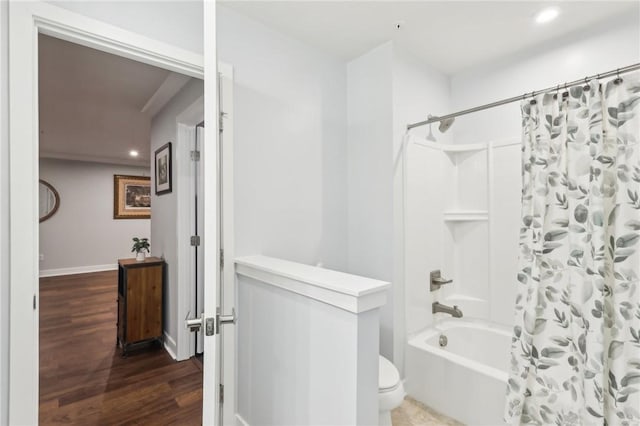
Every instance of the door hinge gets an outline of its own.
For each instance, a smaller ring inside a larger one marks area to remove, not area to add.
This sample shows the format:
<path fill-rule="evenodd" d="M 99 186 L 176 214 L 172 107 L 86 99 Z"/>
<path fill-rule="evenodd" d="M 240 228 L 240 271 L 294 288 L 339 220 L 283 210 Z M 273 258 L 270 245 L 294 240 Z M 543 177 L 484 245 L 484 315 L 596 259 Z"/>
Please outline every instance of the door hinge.
<path fill-rule="evenodd" d="M 224 129 L 224 119 L 227 115 L 228 114 L 222 111 L 219 114 L 219 130 L 221 133 Z"/>
<path fill-rule="evenodd" d="M 200 151 L 196 150 L 191 150 L 193 151 L 190 151 L 191 160 L 194 161 L 200 161 Z"/>
<path fill-rule="evenodd" d="M 220 268 L 223 268 L 224 266 L 224 249 L 220 249 Z"/>
<path fill-rule="evenodd" d="M 219 402 L 222 403 L 224 402 L 224 386 L 223 384 L 219 384 Z"/>
<path fill-rule="evenodd" d="M 35 293 L 33 296 L 33 310 L 36 310 L 37 306 L 37 299 Z"/>
<path fill-rule="evenodd" d="M 190 245 L 193 246 L 200 246 L 200 236 L 196 235 L 190 237 Z"/>

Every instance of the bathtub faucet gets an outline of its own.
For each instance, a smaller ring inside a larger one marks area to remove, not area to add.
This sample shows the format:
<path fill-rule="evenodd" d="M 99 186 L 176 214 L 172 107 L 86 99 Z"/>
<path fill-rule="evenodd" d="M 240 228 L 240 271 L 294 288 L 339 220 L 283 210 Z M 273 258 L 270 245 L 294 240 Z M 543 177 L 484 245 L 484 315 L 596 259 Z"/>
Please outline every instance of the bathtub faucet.
<path fill-rule="evenodd" d="M 455 305 L 452 307 L 445 305 L 442 304 L 438 302 L 433 302 L 432 307 L 432 313 L 434 314 L 440 312 L 446 313 L 456 318 L 461 318 L 463 315 L 462 311 Z"/>

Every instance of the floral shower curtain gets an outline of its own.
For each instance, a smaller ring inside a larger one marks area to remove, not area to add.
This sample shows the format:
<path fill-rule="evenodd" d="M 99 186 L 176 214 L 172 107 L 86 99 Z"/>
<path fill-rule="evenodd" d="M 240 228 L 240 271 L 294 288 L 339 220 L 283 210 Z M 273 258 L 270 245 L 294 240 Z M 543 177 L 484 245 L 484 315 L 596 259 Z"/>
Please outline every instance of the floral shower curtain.
<path fill-rule="evenodd" d="M 519 283 L 505 418 L 511 424 L 640 425 L 640 239 L 640 75 L 635 74 L 604 83 L 593 81 L 582 87 L 572 87 L 567 94 L 543 94 L 522 103 L 523 157 L 522 227 L 520 236 Z"/>

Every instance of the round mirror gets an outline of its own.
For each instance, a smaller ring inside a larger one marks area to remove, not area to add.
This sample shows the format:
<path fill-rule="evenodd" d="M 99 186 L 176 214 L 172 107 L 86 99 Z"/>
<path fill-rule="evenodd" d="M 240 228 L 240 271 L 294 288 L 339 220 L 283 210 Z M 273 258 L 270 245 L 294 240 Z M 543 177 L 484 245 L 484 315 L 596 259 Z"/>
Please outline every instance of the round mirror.
<path fill-rule="evenodd" d="M 60 198 L 58 193 L 53 186 L 40 178 L 39 183 L 39 222 L 42 222 L 48 219 L 55 214 L 59 207 L 60 202 Z"/>

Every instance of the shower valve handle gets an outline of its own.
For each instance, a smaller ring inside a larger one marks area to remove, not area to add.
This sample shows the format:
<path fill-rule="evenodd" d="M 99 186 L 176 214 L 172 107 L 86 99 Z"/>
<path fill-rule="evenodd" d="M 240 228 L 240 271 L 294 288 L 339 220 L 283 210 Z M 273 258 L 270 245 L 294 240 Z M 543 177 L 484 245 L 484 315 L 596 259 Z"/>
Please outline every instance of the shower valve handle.
<path fill-rule="evenodd" d="M 443 285 L 453 282 L 453 280 L 443 278 L 440 270 L 435 270 L 430 272 L 430 291 L 433 291 L 437 290 Z"/>

